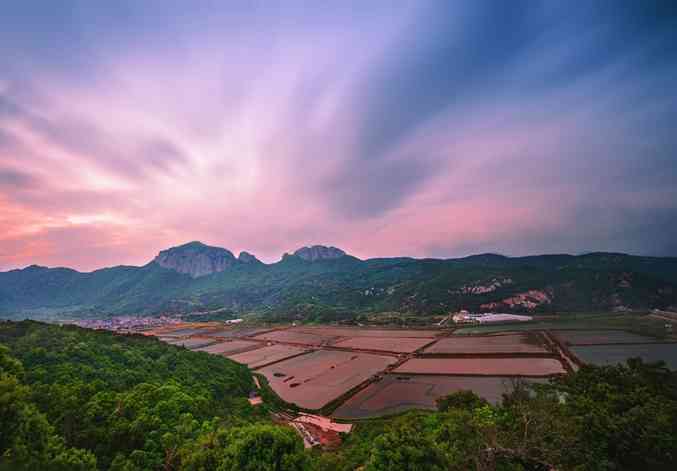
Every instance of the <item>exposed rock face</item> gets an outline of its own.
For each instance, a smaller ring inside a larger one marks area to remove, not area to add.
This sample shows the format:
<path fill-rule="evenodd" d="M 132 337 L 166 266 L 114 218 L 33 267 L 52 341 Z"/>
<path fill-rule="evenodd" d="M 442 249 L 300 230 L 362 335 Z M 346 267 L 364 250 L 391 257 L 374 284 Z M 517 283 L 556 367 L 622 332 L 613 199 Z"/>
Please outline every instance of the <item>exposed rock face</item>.
<path fill-rule="evenodd" d="M 310 247 L 303 247 L 295 251 L 294 254 L 304 260 L 309 261 L 313 261 L 335 259 L 342 257 L 346 255 L 344 251 L 335 247 L 328 247 L 319 245 L 315 245 Z"/>
<path fill-rule="evenodd" d="M 238 255 L 238 260 L 243 263 L 250 264 L 258 264 L 263 263 L 259 260 L 253 255 L 245 251 L 243 251 Z"/>
<path fill-rule="evenodd" d="M 222 248 L 208 246 L 200 242 L 191 242 L 180 246 L 161 251 L 153 261 L 162 267 L 178 271 L 176 272 L 187 274 L 194 278 L 204 276 L 223 271 L 239 262 L 229 250 Z"/>
<path fill-rule="evenodd" d="M 509 309 L 520 308 L 524 308 L 528 310 L 532 310 L 544 304 L 552 304 L 553 295 L 552 290 L 548 289 L 542 290 L 533 290 L 533 289 L 526 292 L 517 294 L 511 297 L 501 300 L 503 301 L 483 304 L 481 306 L 482 309 L 496 309 L 505 308 Z"/>
<path fill-rule="evenodd" d="M 493 278 L 489 281 L 484 283 L 480 282 L 479 281 L 473 284 L 462 286 L 459 290 L 460 293 L 465 294 L 473 294 L 477 295 L 489 293 L 495 291 L 503 286 L 512 284 L 513 280 L 509 277 L 505 277 L 501 279 L 497 278 Z"/>

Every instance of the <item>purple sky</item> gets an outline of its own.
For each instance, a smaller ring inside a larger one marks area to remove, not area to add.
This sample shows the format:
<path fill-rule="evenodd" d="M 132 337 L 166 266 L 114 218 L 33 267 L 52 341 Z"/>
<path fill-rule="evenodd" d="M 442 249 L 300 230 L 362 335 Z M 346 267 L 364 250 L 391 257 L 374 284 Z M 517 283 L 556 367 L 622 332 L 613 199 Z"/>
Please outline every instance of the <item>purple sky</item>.
<path fill-rule="evenodd" d="M 264 261 L 277 261 L 282 253 L 309 244 L 332 244 L 360 257 L 392 256 L 451 257 L 489 251 L 513 255 L 560 252 L 621 251 L 640 254 L 677 256 L 677 8 L 672 1 L 559 2 L 555 1 L 361 2 L 174 2 L 9 1 L 0 18 L 0 271 L 34 263 L 88 270 L 116 264 L 144 264 L 161 249 L 193 240 L 254 253 Z"/>

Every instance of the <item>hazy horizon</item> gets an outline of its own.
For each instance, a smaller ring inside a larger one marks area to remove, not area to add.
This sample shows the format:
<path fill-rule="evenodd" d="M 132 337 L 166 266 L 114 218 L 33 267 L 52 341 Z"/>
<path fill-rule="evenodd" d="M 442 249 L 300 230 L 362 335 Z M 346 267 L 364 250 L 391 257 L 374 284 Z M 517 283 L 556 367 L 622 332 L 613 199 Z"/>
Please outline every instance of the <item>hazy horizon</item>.
<path fill-rule="evenodd" d="M 320 4 L 249 2 L 72 2 L 12 2 L 3 9 L 0 26 L 0 272 L 29 265 L 64 266 L 84 271 L 115 265 L 144 265 L 160 250 L 194 240 L 235 251 L 247 250 L 266 262 L 276 262 L 283 253 L 310 244 L 334 245 L 360 258 L 391 256 L 450 258 L 489 252 L 515 256 L 552 253 L 620 252 L 653 256 L 677 256 L 677 93 L 677 3 L 665 1 L 569 2 L 546 1 L 390 2 L 324 2 Z"/>

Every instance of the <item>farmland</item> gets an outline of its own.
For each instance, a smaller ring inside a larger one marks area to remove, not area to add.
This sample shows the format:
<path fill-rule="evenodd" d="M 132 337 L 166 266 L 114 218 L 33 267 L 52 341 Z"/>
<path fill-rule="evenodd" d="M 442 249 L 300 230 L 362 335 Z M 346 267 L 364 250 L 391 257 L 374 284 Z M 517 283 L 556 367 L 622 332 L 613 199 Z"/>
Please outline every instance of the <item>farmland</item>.
<path fill-rule="evenodd" d="M 281 330 L 270 332 L 256 336 L 257 339 L 270 341 L 303 344 L 314 346 L 317 346 L 328 343 L 337 339 L 337 336 L 320 332 L 305 332 L 293 329 Z"/>
<path fill-rule="evenodd" d="M 547 376 L 557 374 L 562 374 L 566 372 L 560 361 L 552 358 L 447 358 L 443 359 L 433 358 L 414 358 L 395 369 L 395 373 L 424 374 L 509 376 Z"/>
<path fill-rule="evenodd" d="M 502 354 L 525 353 L 546 353 L 543 341 L 536 333 L 525 333 L 494 335 L 481 337 L 465 337 L 443 338 L 424 350 L 428 354 Z"/>
<path fill-rule="evenodd" d="M 248 350 L 255 349 L 261 346 L 256 342 L 244 340 L 233 340 L 209 345 L 194 349 L 197 351 L 202 351 L 213 354 L 233 354 Z"/>
<path fill-rule="evenodd" d="M 245 364 L 251 368 L 255 369 L 289 357 L 303 353 L 304 349 L 295 346 L 279 345 L 271 345 L 250 351 L 232 355 L 228 355 L 229 358 L 239 363 Z"/>
<path fill-rule="evenodd" d="M 347 420 L 392 415 L 411 409 L 434 409 L 436 399 L 458 390 L 471 390 L 492 403 L 497 403 L 517 380 L 539 382 L 576 370 L 586 363 L 611 364 L 636 356 L 652 361 L 662 359 L 672 368 L 677 368 L 677 344 L 672 336 L 655 336 L 656 322 L 638 317 L 630 322 L 613 315 L 584 317 L 560 322 L 552 320 L 527 324 L 451 329 L 430 329 L 308 325 L 296 326 L 249 326 L 182 325 L 153 332 L 168 342 L 191 349 L 224 356 L 247 366 L 260 376 L 262 387 L 271 391 L 286 405 Z"/>
<path fill-rule="evenodd" d="M 627 344 L 650 343 L 658 341 L 658 339 L 647 336 L 619 330 L 561 330 L 554 333 L 561 341 L 565 342 L 569 345 L 591 345 L 614 344 Z"/>
<path fill-rule="evenodd" d="M 467 376 L 414 375 L 386 374 L 381 381 L 373 383 L 350 398 L 333 413 L 336 417 L 348 420 L 369 418 L 392 415 L 414 408 L 434 410 L 436 406 L 436 399 L 460 390 L 472 390 L 481 397 L 492 403 L 500 402 L 502 395 L 509 392 L 513 389 L 514 378 L 494 376 L 487 377 Z"/>
<path fill-rule="evenodd" d="M 647 362 L 665 361 L 668 367 L 677 371 L 677 343 L 655 343 L 652 344 L 610 345 L 597 345 L 575 346 L 571 347 L 570 349 L 580 361 L 597 365 L 607 365 L 623 363 L 630 358 L 637 357 L 641 357 Z"/>
<path fill-rule="evenodd" d="M 320 409 L 330 402 L 386 368 L 397 360 L 392 357 L 339 351 L 323 350 L 318 350 L 313 352 L 280 362 L 259 370 L 266 377 L 274 391 L 286 402 L 295 404 L 305 409 Z"/>
<path fill-rule="evenodd" d="M 339 347 L 357 349 L 392 352 L 405 353 L 411 353 L 433 342 L 433 339 L 421 338 L 378 337 L 355 337 L 337 342 L 335 346 Z"/>
<path fill-rule="evenodd" d="M 169 344 L 186 347 L 186 348 L 193 349 L 201 348 L 212 344 L 216 342 L 214 339 L 208 339 L 197 337 L 193 337 L 191 338 L 162 338 L 162 340 Z"/>

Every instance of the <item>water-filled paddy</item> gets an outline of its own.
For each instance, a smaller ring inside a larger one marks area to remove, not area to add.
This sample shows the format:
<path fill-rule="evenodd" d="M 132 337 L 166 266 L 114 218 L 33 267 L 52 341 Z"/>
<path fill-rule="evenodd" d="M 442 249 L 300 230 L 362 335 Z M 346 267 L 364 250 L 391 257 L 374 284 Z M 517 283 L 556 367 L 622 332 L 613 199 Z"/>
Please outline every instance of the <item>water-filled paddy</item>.
<path fill-rule="evenodd" d="M 393 357 L 370 354 L 337 351 L 319 350 L 262 368 L 259 372 L 265 375 L 272 389 L 285 401 L 307 409 L 319 409 L 381 371 L 397 360 Z"/>
<path fill-rule="evenodd" d="M 227 338 L 240 337 L 251 336 L 264 331 L 269 330 L 264 328 L 222 328 L 224 329 L 211 330 L 207 331 L 202 335 L 213 337 Z"/>
<path fill-rule="evenodd" d="M 188 338 L 184 339 L 178 339 L 166 340 L 166 342 L 177 346 L 182 346 L 191 349 L 195 349 L 203 347 L 215 343 L 215 339 L 203 338 Z"/>
<path fill-rule="evenodd" d="M 180 328 L 173 330 L 167 330 L 161 333 L 162 336 L 167 336 L 171 337 L 180 336 L 186 336 L 198 334 L 203 333 L 209 330 L 205 328 L 196 327 L 198 328 Z"/>
<path fill-rule="evenodd" d="M 319 326 L 317 327 L 300 327 L 293 329 L 300 332 L 306 332 L 338 337 L 386 337 L 409 338 L 433 338 L 441 334 L 442 330 L 393 329 L 382 329 L 367 327 L 329 327 Z"/>
<path fill-rule="evenodd" d="M 552 332 L 559 340 L 569 345 L 584 345 L 607 344 L 644 343 L 656 342 L 658 340 L 655 338 L 634 333 L 621 330 L 560 330 Z"/>
<path fill-rule="evenodd" d="M 566 372 L 559 360 L 552 358 L 525 358 L 415 358 L 407 361 L 394 370 L 398 373 L 431 374 L 465 375 L 518 376 L 545 376 Z"/>
<path fill-rule="evenodd" d="M 389 352 L 397 352 L 410 353 L 415 351 L 434 341 L 434 339 L 424 338 L 408 338 L 386 337 L 354 337 L 336 342 L 335 346 L 339 347 L 382 351 Z"/>
<path fill-rule="evenodd" d="M 237 354 L 228 355 L 226 356 L 236 362 L 245 364 L 251 368 L 257 368 L 301 353 L 305 351 L 305 349 L 299 347 L 284 345 L 273 345 L 271 346 L 266 346 L 258 349 Z"/>
<path fill-rule="evenodd" d="M 288 329 L 284 330 L 280 330 L 264 333 L 256 336 L 257 339 L 261 339 L 280 342 L 296 343 L 314 346 L 318 346 L 323 344 L 327 344 L 337 339 L 337 336 L 324 334 L 323 332 L 304 332 L 293 329 Z"/>
<path fill-rule="evenodd" d="M 498 354 L 521 353 L 545 353 L 546 351 L 537 334 L 525 332 L 526 333 L 517 333 L 500 335 L 484 336 L 459 336 L 443 338 L 425 349 L 423 353 L 430 354 Z"/>
<path fill-rule="evenodd" d="M 264 345 L 259 342 L 243 340 L 233 340 L 231 341 L 221 342 L 195 349 L 198 351 L 202 351 L 213 354 L 233 354 L 242 351 L 261 347 Z"/>
<path fill-rule="evenodd" d="M 670 369 L 677 370 L 677 343 L 656 343 L 652 344 L 610 345 L 573 346 L 569 348 L 581 361 L 596 365 L 606 365 L 622 363 L 633 357 L 640 357 L 646 362 L 654 362 L 663 360 Z"/>
<path fill-rule="evenodd" d="M 460 390 L 470 390 L 491 403 L 498 403 L 502 398 L 502 394 L 512 391 L 514 379 L 506 377 L 497 377 L 416 375 L 386 374 L 381 381 L 373 383 L 350 398 L 335 411 L 333 415 L 338 418 L 347 419 L 358 419 L 376 417 L 395 414 L 412 409 L 436 409 L 436 399 Z M 543 380 L 529 380 L 530 382 Z"/>

